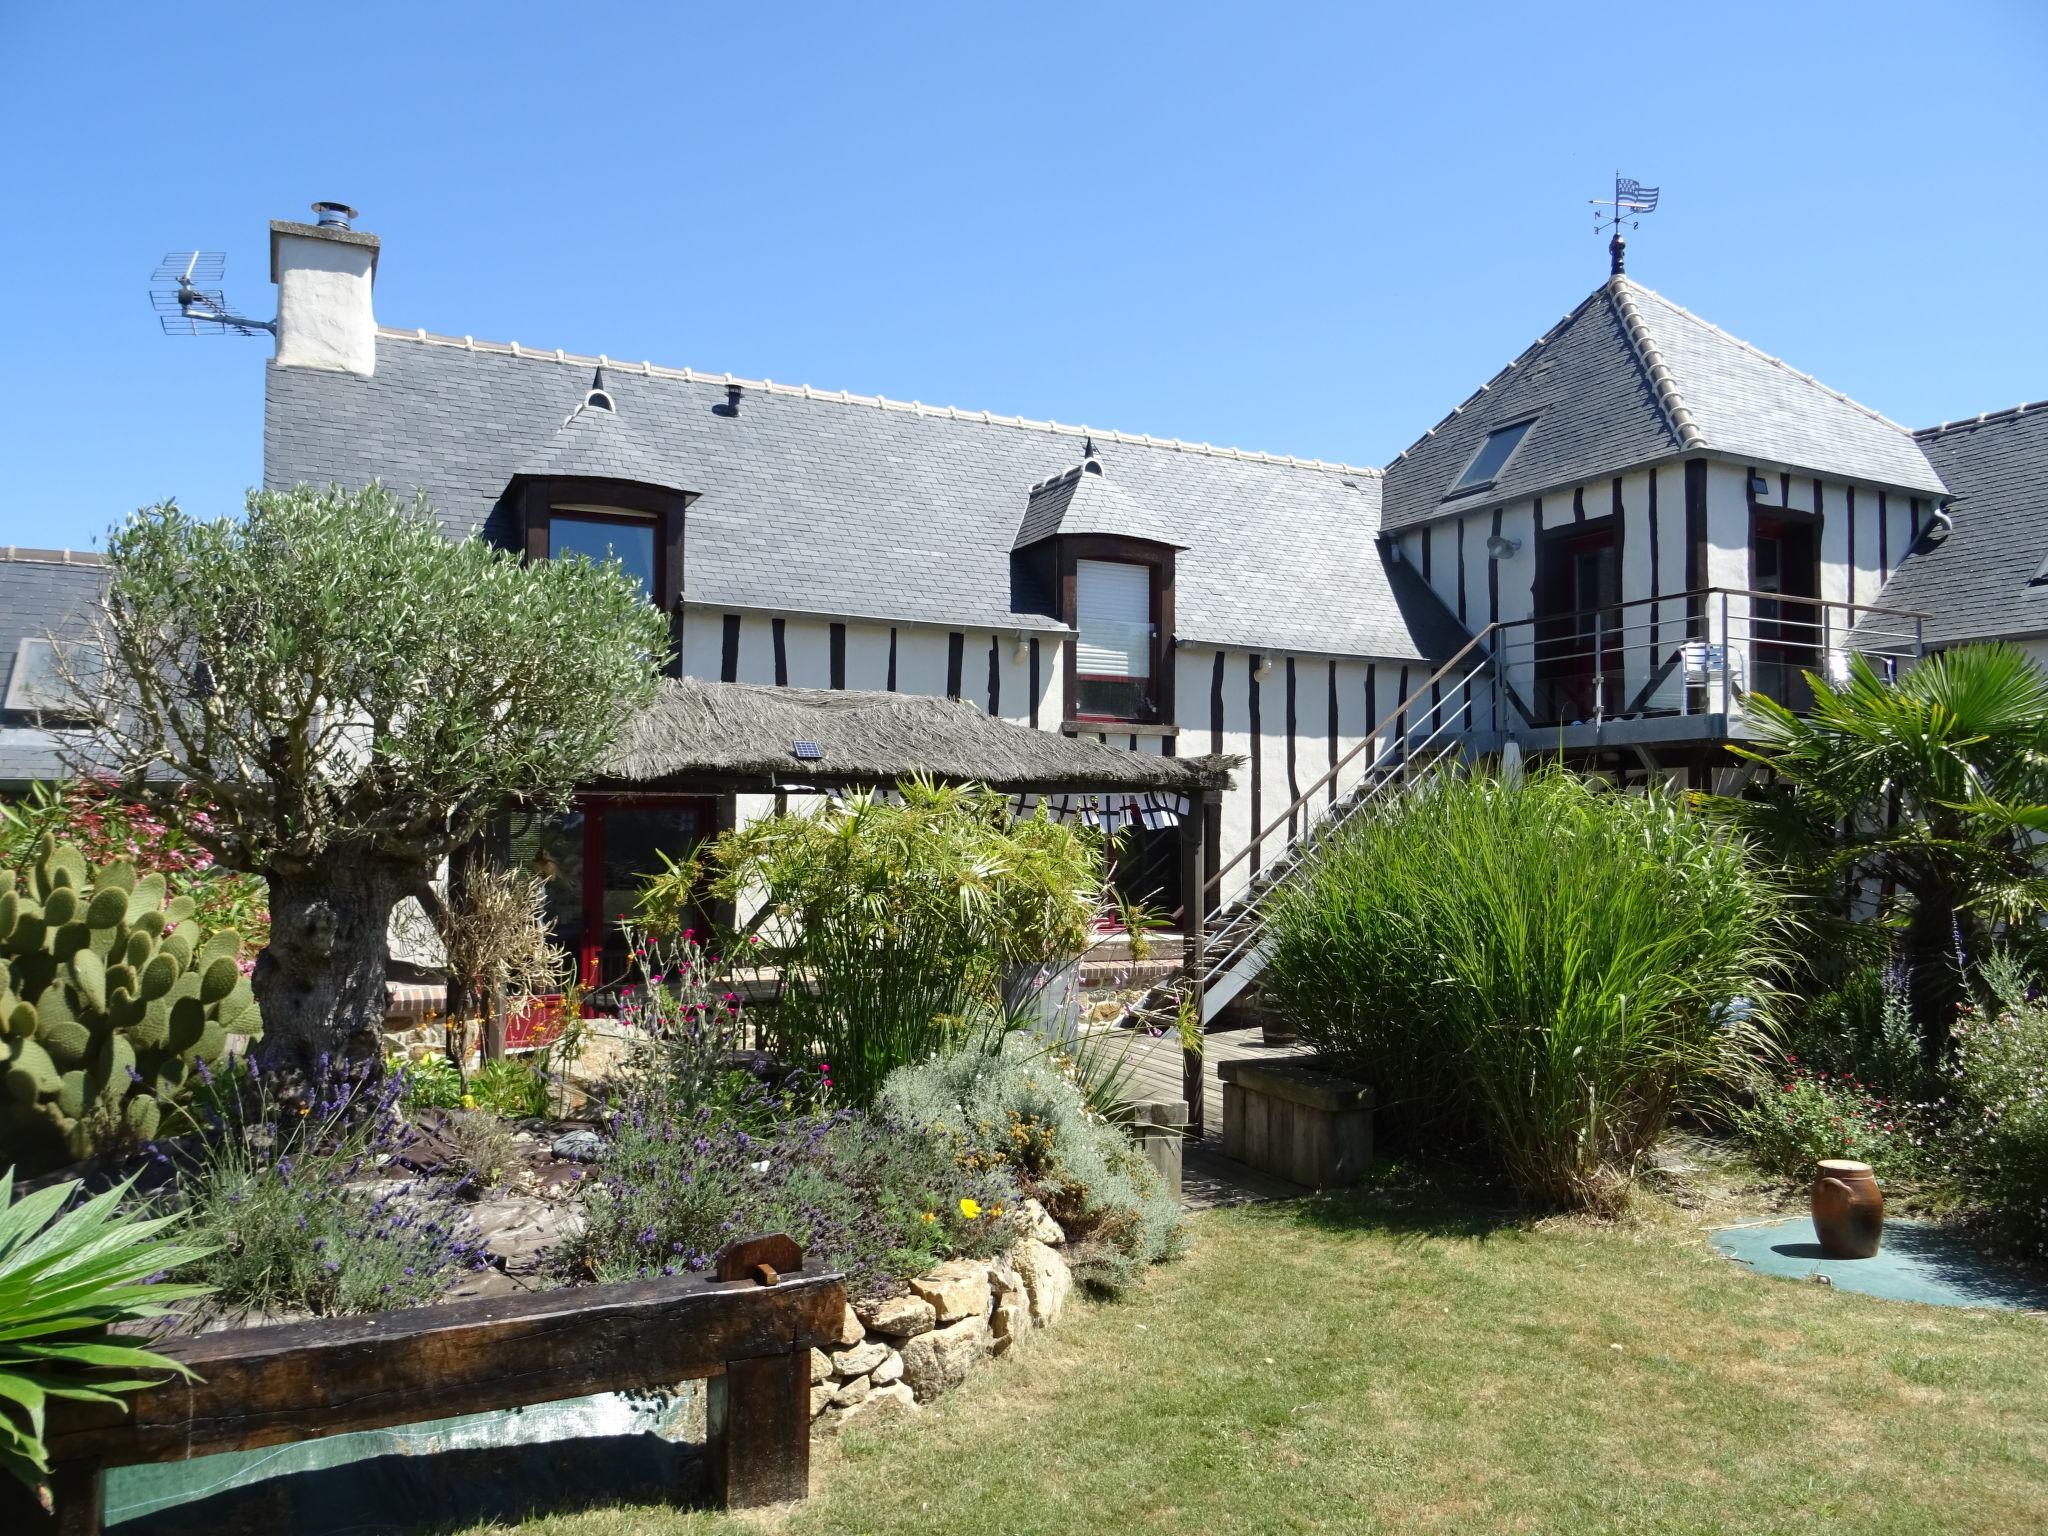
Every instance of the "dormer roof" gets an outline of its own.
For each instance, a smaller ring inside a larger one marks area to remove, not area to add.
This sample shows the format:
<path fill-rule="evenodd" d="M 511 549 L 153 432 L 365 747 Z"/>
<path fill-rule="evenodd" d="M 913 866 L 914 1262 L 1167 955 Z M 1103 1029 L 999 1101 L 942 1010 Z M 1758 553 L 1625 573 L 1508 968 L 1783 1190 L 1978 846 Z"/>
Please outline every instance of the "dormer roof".
<path fill-rule="evenodd" d="M 552 478 L 591 478 L 619 480 L 683 492 L 666 457 L 651 446 L 629 416 L 622 414 L 599 366 L 589 388 L 553 433 L 533 444 L 519 460 L 516 475 Z"/>
<path fill-rule="evenodd" d="M 1625 276 L 1616 274 L 1386 469 L 1382 526 L 1391 531 L 1680 456 L 1713 455 L 1936 496 L 1946 492 L 1942 481 L 1909 430 L 1731 335 Z M 1497 477 L 1458 495 L 1452 491 L 1492 433 L 1525 420 L 1534 422 Z"/>
<path fill-rule="evenodd" d="M 1089 534 L 1148 541 L 1177 548 L 1188 547 L 1174 537 L 1169 523 L 1140 496 L 1116 480 L 1091 450 L 1090 456 L 1076 467 L 1032 486 L 1013 548 L 1020 550 L 1055 536 Z"/>

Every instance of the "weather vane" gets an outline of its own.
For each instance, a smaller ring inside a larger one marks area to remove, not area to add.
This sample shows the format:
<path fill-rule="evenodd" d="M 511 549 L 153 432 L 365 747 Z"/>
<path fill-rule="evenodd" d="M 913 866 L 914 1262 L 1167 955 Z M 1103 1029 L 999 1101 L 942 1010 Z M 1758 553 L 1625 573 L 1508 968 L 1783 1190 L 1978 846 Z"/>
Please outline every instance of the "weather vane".
<path fill-rule="evenodd" d="M 1617 170 L 1614 180 L 1614 196 L 1607 200 L 1589 200 L 1594 210 L 1596 232 L 1613 231 L 1609 246 L 1613 273 L 1618 276 L 1624 271 L 1625 244 L 1620 231 L 1624 228 L 1638 228 L 1640 215 L 1656 211 L 1661 190 L 1656 187 L 1645 187 L 1636 180 L 1623 177 Z"/>

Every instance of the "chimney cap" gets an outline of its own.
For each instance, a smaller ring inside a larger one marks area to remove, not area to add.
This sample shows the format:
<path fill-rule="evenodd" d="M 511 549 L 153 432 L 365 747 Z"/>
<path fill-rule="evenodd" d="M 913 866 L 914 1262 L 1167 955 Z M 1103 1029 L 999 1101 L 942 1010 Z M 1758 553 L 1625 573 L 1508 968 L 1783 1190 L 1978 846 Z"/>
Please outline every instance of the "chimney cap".
<path fill-rule="evenodd" d="M 358 216 L 358 209 L 337 201 L 314 201 L 310 206 L 315 215 L 318 226 L 351 229 L 353 219 Z"/>

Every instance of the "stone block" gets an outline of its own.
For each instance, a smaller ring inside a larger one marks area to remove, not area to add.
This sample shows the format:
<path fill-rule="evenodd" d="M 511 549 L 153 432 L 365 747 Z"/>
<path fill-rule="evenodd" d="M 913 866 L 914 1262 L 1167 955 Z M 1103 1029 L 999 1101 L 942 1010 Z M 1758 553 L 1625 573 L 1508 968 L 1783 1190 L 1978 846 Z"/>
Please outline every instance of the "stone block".
<path fill-rule="evenodd" d="M 964 1259 L 953 1259 L 940 1264 L 926 1274 L 909 1280 L 912 1291 L 931 1305 L 941 1325 L 975 1317 L 986 1317 L 992 1301 L 986 1263 Z"/>
<path fill-rule="evenodd" d="M 964 1380 L 969 1370 L 990 1352 L 992 1340 L 987 1319 L 976 1315 L 911 1339 L 903 1346 L 904 1369 L 902 1383 L 909 1387 L 919 1402 L 929 1401 Z"/>
<path fill-rule="evenodd" d="M 877 1340 L 869 1340 L 854 1347 L 836 1352 L 831 1358 L 831 1371 L 840 1377 L 865 1376 L 892 1353 L 888 1345 Z"/>
<path fill-rule="evenodd" d="M 859 1318 L 874 1332 L 899 1339 L 911 1337 L 931 1330 L 937 1323 L 936 1309 L 920 1296 L 912 1294 L 877 1300 L 864 1300 L 858 1307 Z"/>
<path fill-rule="evenodd" d="M 1010 1260 L 1023 1279 L 1029 1296 L 1029 1311 L 1032 1322 L 1038 1326 L 1047 1326 L 1059 1319 L 1073 1286 L 1072 1274 L 1066 1263 L 1050 1245 L 1028 1238 L 1019 1242 L 1011 1251 Z"/>

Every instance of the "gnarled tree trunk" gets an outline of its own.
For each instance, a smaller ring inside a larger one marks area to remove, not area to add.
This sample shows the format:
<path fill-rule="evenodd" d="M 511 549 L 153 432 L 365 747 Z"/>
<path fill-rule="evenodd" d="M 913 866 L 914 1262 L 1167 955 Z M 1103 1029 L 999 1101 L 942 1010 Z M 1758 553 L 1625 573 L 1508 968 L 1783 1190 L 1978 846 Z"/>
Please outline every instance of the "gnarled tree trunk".
<path fill-rule="evenodd" d="M 270 941 L 257 960 L 251 983 L 262 1014 L 264 1034 L 256 1055 L 265 1068 L 301 1078 L 315 1074 L 323 1059 L 375 1060 L 387 1007 L 388 926 L 395 904 L 418 888 L 426 874 L 420 864 L 379 858 L 358 850 L 335 850 L 309 866 L 267 870 L 271 926 Z"/>

